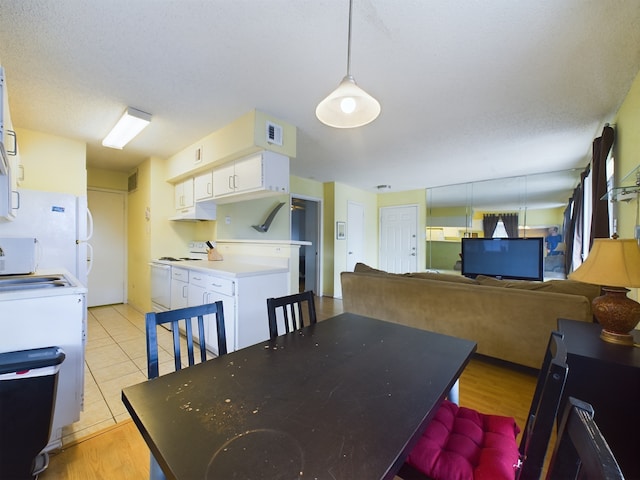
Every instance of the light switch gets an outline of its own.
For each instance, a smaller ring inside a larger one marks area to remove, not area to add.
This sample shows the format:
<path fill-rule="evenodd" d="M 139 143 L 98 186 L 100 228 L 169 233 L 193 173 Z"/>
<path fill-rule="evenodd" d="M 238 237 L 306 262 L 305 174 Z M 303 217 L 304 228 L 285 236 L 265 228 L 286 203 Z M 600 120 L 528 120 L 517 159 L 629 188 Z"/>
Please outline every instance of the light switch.
<path fill-rule="evenodd" d="M 227 215 L 225 218 L 225 222 L 227 225 L 231 224 L 231 217 Z"/>

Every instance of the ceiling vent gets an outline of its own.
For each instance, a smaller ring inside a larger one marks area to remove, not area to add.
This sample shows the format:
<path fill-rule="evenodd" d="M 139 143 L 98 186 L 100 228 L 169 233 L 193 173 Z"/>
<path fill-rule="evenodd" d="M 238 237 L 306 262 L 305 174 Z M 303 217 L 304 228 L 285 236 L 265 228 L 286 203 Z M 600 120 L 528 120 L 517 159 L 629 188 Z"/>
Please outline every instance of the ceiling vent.
<path fill-rule="evenodd" d="M 128 176 L 128 191 L 129 193 L 133 192 L 137 189 L 138 181 L 138 170 L 136 169 L 135 171 Z"/>
<path fill-rule="evenodd" d="M 266 121 L 266 139 L 268 143 L 274 144 L 279 146 L 283 146 L 283 130 L 282 126 Z"/>

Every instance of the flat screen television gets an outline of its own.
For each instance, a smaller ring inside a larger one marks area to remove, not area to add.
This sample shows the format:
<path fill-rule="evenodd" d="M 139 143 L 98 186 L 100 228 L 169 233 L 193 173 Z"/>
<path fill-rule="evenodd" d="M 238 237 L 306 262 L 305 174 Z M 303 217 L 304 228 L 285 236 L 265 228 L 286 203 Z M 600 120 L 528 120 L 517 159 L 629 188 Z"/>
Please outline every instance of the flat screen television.
<path fill-rule="evenodd" d="M 544 239 L 540 237 L 534 238 L 462 238 L 462 274 L 473 279 L 478 275 L 484 275 L 498 278 L 543 281 L 543 255 Z"/>

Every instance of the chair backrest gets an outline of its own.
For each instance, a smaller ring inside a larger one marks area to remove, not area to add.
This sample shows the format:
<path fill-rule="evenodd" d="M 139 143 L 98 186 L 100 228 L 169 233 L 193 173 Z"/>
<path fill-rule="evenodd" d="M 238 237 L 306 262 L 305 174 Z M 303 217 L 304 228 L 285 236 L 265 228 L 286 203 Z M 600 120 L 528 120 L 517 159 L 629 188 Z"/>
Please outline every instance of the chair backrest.
<path fill-rule="evenodd" d="M 624 476 L 609 446 L 594 420 L 594 411 L 591 404 L 569 397 L 561 420 L 554 452 L 551 459 L 547 476 L 547 480 L 560 480 L 580 478 L 610 480 L 624 480 Z"/>
<path fill-rule="evenodd" d="M 206 361 L 205 315 L 215 315 L 218 348 L 219 356 L 227 353 L 226 335 L 224 322 L 223 301 L 161 312 L 151 312 L 146 314 L 147 357 L 148 365 L 148 379 L 159 377 L 158 342 L 157 326 L 164 324 L 171 324 L 173 343 L 175 371 L 182 369 L 181 358 L 180 325 L 183 325 L 187 349 L 188 365 L 191 366 L 195 364 L 193 322 L 197 323 L 197 331 L 201 362 Z"/>
<path fill-rule="evenodd" d="M 267 306 L 270 338 L 274 338 L 278 336 L 278 317 L 277 313 L 281 310 L 284 323 L 284 333 L 297 330 L 305 326 L 305 320 L 303 304 L 307 304 L 306 312 L 308 324 L 312 324 L 316 323 L 316 315 L 313 291 L 309 290 L 304 292 L 276 298 L 267 298 Z"/>
<path fill-rule="evenodd" d="M 526 425 L 521 439 L 520 448 L 522 463 L 517 475 L 518 480 L 526 480 L 539 479 L 541 475 L 545 457 L 558 412 L 568 373 L 568 367 L 566 362 L 567 352 L 562 333 L 553 331 L 551 334 L 529 412 Z"/>

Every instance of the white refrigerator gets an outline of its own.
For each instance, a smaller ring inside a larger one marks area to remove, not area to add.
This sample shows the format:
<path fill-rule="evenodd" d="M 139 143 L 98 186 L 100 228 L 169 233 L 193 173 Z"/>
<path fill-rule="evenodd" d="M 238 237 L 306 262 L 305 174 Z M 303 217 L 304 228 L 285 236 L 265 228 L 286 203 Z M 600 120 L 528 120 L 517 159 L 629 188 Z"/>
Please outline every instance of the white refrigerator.
<path fill-rule="evenodd" d="M 77 278 L 83 286 L 87 286 L 87 277 L 90 269 L 93 250 L 88 241 L 92 236 L 93 224 L 87 205 L 87 197 L 69 194 L 23 189 L 18 189 L 19 201 L 15 219 L 11 221 L 0 222 L 0 237 L 20 236 L 25 237 L 33 237 L 37 238 L 36 253 L 37 270 L 63 268 Z"/>

